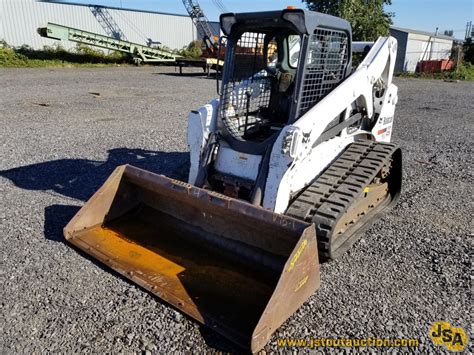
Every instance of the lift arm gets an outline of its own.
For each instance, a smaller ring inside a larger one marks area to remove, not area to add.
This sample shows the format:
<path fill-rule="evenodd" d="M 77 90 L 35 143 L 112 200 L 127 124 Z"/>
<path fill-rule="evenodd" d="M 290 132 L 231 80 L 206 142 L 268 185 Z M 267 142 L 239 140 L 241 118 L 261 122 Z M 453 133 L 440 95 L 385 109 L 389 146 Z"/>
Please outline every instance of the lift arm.
<path fill-rule="evenodd" d="M 305 149 L 311 149 L 314 145 L 316 140 L 320 137 L 327 125 L 345 109 L 355 102 L 365 110 L 367 117 L 372 118 L 374 113 L 381 114 L 381 108 L 385 105 L 378 103 L 387 101 L 393 108 L 396 103 L 396 93 L 393 92 L 394 89 L 389 90 L 392 85 L 393 72 L 397 50 L 397 41 L 392 37 L 381 37 L 375 43 L 363 61 L 353 73 L 315 106 L 302 116 L 293 126 L 298 128 L 302 132 L 312 132 L 310 139 L 303 145 Z M 373 92 L 376 85 L 383 85 L 384 89 L 384 95 L 374 102 Z"/>

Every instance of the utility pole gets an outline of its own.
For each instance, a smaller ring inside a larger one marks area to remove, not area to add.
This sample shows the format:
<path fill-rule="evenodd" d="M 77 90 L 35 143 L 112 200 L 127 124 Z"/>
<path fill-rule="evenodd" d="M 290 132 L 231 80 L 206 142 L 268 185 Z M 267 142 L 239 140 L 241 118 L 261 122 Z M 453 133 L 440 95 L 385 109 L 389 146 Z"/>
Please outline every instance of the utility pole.
<path fill-rule="evenodd" d="M 460 64 L 461 56 L 461 45 L 458 45 L 457 48 L 456 66 L 456 73 L 458 73 Z"/>

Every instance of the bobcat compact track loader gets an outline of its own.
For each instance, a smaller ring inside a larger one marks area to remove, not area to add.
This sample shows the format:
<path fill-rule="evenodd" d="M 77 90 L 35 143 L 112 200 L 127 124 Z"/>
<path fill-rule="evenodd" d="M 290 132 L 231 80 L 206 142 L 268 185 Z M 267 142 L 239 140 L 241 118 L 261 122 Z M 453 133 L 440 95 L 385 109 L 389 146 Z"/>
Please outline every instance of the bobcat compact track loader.
<path fill-rule="evenodd" d="M 220 21 L 226 44 L 225 62 L 219 98 L 190 114 L 188 129 L 191 165 L 188 184 L 128 166 L 118 167 L 101 188 L 65 227 L 65 236 L 70 242 L 187 314 L 250 350 L 257 351 L 267 343 L 273 333 L 319 286 L 319 257 L 330 260 L 345 251 L 378 214 L 396 201 L 401 188 L 401 151 L 390 142 L 398 89 L 392 83 L 397 47 L 396 39 L 389 37 L 378 39 L 360 65 L 353 71 L 351 27 L 347 21 L 319 13 L 295 9 L 281 11 L 222 15 Z"/>

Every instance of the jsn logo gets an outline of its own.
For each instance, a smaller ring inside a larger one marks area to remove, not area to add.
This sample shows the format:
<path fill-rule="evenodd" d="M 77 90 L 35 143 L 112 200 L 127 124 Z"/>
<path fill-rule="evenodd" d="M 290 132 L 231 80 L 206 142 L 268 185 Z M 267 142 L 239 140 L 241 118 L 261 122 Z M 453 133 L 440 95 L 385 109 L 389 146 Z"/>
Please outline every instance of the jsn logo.
<path fill-rule="evenodd" d="M 436 322 L 430 327 L 429 335 L 434 343 L 437 345 L 444 345 L 449 350 L 458 352 L 464 350 L 468 343 L 468 339 L 466 333 L 463 328 L 452 327 L 449 322 Z"/>

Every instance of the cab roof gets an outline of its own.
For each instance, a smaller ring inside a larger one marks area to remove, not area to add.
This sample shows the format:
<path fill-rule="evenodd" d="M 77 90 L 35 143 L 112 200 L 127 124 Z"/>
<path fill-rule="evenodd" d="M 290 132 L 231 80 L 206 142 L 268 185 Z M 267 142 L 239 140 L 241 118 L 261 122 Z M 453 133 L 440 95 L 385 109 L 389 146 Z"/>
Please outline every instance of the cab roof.
<path fill-rule="evenodd" d="M 225 13 L 220 16 L 220 23 L 223 33 L 228 36 L 235 31 L 254 29 L 274 29 L 280 27 L 289 27 L 299 34 L 313 34 L 317 27 L 321 27 L 346 31 L 351 37 L 351 27 L 349 22 L 341 18 L 317 12 L 304 9 L 284 9 L 286 10 L 259 12 L 237 13 Z"/>

